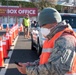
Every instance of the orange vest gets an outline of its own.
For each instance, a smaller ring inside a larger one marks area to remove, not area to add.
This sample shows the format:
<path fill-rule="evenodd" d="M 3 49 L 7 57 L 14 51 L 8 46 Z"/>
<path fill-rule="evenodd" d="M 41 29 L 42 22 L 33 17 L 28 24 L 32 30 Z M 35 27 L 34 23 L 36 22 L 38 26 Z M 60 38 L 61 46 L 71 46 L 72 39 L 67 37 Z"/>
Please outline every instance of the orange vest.
<path fill-rule="evenodd" d="M 54 45 L 55 40 L 59 38 L 62 34 L 64 31 L 72 31 L 73 32 L 73 36 L 75 36 L 76 37 L 75 33 L 71 30 L 67 28 L 57 33 L 53 36 L 54 37 L 49 40 L 50 41 L 46 40 L 44 43 L 42 53 L 40 56 L 40 62 L 39 63 L 40 65 L 43 64 L 47 63 L 50 56 L 52 52 Z M 76 73 L 76 65 L 75 67 L 76 60 L 76 56 L 75 54 L 74 59 L 72 67 L 72 71 L 65 74 L 66 75 L 70 75 L 68 74 L 73 75 L 72 73 Z"/>

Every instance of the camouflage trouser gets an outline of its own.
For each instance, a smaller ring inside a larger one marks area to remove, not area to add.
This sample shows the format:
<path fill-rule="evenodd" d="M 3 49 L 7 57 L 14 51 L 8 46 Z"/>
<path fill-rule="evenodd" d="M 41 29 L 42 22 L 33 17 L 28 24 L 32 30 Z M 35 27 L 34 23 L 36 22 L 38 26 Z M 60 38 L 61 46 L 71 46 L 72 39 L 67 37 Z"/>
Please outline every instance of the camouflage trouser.
<path fill-rule="evenodd" d="M 24 36 L 27 35 L 28 35 L 28 31 L 29 33 L 28 28 L 27 26 L 26 26 L 24 26 Z"/>

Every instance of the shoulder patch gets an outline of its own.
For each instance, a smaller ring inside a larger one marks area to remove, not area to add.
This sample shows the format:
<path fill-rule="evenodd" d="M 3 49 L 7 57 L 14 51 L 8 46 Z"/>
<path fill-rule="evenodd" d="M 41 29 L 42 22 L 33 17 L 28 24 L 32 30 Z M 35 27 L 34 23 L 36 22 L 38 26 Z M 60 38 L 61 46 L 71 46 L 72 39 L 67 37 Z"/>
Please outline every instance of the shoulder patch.
<path fill-rule="evenodd" d="M 64 63 L 67 61 L 72 51 L 69 49 L 67 49 L 64 54 L 61 58 L 61 62 Z"/>

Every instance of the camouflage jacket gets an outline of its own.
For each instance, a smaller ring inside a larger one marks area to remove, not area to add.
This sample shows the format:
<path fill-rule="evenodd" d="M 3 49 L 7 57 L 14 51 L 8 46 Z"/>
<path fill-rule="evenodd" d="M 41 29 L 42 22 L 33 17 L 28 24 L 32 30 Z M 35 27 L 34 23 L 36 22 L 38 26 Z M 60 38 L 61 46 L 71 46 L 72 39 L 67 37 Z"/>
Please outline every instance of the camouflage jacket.
<path fill-rule="evenodd" d="M 65 73 L 69 71 L 70 69 L 71 71 L 72 64 L 73 56 L 75 52 L 75 44 L 76 40 L 74 36 L 72 34 L 71 36 L 68 32 L 67 34 L 69 35 L 62 36 L 65 34 L 67 33 L 65 33 L 63 33 L 55 42 L 54 46 L 53 51 L 48 61 L 48 63 L 41 65 L 39 65 L 39 60 L 35 62 L 33 62 L 33 65 L 29 66 L 26 67 L 26 74 L 29 75 L 65 75 Z M 53 31 L 49 36 L 48 34 L 48 38 L 50 38 L 51 39 L 54 35 L 55 34 L 59 31 L 65 28 L 66 27 L 68 26 L 63 23 L 61 23 L 55 27 L 52 31 Z"/>

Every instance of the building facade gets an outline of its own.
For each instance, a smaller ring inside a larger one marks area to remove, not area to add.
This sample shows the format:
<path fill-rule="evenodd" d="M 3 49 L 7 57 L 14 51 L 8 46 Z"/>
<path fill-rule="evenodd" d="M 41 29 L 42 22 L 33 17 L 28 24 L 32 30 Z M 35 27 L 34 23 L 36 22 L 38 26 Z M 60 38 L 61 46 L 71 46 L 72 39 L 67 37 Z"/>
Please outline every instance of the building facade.
<path fill-rule="evenodd" d="M 58 4 L 60 5 L 62 5 L 61 12 L 68 13 L 76 13 L 76 0 L 58 0 Z M 59 3 L 60 3 L 61 4 L 59 4 Z"/>

